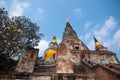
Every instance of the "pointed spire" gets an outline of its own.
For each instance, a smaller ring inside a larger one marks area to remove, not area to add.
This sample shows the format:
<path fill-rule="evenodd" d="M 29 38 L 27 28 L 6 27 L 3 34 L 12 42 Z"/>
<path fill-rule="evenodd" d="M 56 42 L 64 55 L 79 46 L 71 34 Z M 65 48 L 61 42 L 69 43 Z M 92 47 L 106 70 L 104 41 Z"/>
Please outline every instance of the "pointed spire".
<path fill-rule="evenodd" d="M 67 18 L 66 21 L 66 25 L 65 30 L 63 34 L 63 38 L 66 37 L 70 36 L 77 37 L 77 35 L 75 31 L 73 29 L 68 20 Z"/>
<path fill-rule="evenodd" d="M 105 48 L 94 36 L 95 48 L 97 50 L 107 50 L 106 46 Z"/>
<path fill-rule="evenodd" d="M 65 30 L 72 29 L 73 29 L 68 21 L 67 23 L 66 21 L 66 26 Z"/>
<path fill-rule="evenodd" d="M 56 49 L 58 46 L 57 40 L 55 36 L 54 36 L 50 43 L 49 43 L 48 47 L 51 49 Z"/>
<path fill-rule="evenodd" d="M 67 17 L 66 19 L 66 23 L 69 23 L 69 19 Z"/>
<path fill-rule="evenodd" d="M 94 36 L 95 46 L 97 47 L 101 45 L 101 44 Z"/>
<path fill-rule="evenodd" d="M 53 43 L 57 43 L 56 37 L 54 36 L 51 42 Z"/>
<path fill-rule="evenodd" d="M 97 42 L 99 41 L 95 38 L 95 37 L 94 35 L 94 41 Z"/>

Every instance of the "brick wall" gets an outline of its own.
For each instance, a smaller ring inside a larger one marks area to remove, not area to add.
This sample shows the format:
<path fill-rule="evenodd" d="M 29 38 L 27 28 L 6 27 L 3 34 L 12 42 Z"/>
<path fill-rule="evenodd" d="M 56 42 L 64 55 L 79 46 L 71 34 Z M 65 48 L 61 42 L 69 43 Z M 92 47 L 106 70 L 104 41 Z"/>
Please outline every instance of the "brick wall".
<path fill-rule="evenodd" d="M 14 71 L 21 72 L 31 72 L 29 73 L 33 72 L 33 71 L 36 61 L 38 55 L 38 51 L 40 50 L 36 49 L 29 49 L 31 50 L 26 50 L 22 53 L 19 61 L 16 67 L 16 70 Z"/>

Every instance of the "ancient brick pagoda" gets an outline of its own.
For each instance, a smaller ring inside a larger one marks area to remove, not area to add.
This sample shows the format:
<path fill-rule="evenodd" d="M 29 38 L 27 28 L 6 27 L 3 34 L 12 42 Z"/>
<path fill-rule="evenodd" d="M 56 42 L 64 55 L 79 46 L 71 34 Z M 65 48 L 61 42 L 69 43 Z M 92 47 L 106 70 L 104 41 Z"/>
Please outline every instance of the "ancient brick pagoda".
<path fill-rule="evenodd" d="M 38 49 L 25 50 L 22 54 L 16 67 L 15 71 L 8 73 L 1 74 L 0 78 L 5 79 L 15 79 L 24 80 L 22 79 L 29 80 L 120 80 L 120 64 L 117 57 L 115 53 L 110 51 L 105 47 L 94 37 L 95 45 L 95 49 L 94 51 L 89 49 L 78 37 L 76 33 L 72 27 L 69 22 L 66 22 L 66 26 L 64 31 L 62 40 L 60 44 L 57 43 L 57 40 L 55 36 L 54 36 L 52 40 L 49 44 L 49 48 L 47 49 L 46 50 L 42 59 L 37 57 L 38 55 Z M 52 49 L 53 49 L 57 52 L 54 54 L 49 58 L 45 60 L 44 60 L 46 56 L 48 51 Z"/>

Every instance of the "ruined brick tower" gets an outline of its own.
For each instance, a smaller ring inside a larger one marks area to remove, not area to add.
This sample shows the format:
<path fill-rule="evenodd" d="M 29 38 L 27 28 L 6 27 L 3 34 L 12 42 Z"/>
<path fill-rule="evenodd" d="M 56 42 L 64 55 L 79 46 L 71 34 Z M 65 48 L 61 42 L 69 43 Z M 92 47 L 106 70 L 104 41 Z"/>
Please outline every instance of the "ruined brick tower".
<path fill-rule="evenodd" d="M 26 50 L 22 53 L 19 61 L 17 67 L 16 65 L 16 70 L 15 71 L 19 72 L 23 72 L 32 73 L 34 69 L 35 63 L 36 65 L 36 60 L 38 55 L 38 51 L 40 50 L 36 49 L 31 49 L 29 50 L 30 49 Z"/>
<path fill-rule="evenodd" d="M 120 64 L 118 59 L 115 53 L 111 51 L 110 51 L 105 47 L 94 37 L 95 45 L 95 50 L 90 50 L 78 37 L 75 31 L 72 27 L 68 21 L 66 22 L 65 31 L 64 29 L 62 40 L 60 44 L 57 43 L 57 40 L 55 36 L 54 36 L 52 40 L 49 44 L 49 46 L 45 51 L 43 58 L 39 58 L 37 57 L 38 51 L 38 49 L 33 49 L 25 50 L 22 54 L 18 63 L 15 70 L 11 73 L 5 74 L 4 73 L 0 74 L 0 78 L 2 79 L 15 79 L 24 80 L 22 79 L 29 80 L 120 80 Z M 8 75 L 8 77 L 5 76 Z"/>
<path fill-rule="evenodd" d="M 105 80 L 110 79 L 110 76 L 112 76 L 112 74 L 110 74 L 111 70 L 109 67 L 110 66 L 112 66 L 112 69 L 114 69 L 114 72 L 117 76 L 120 72 L 117 73 L 117 70 L 120 71 L 120 67 L 119 62 L 115 54 L 116 53 L 114 53 L 110 51 L 105 47 L 94 37 L 95 45 L 95 51 L 89 50 L 87 46 L 79 39 L 76 33 L 73 29 L 69 22 L 67 22 L 66 25 L 63 35 L 62 41 L 59 45 L 57 51 L 56 69 L 56 73 L 61 74 L 66 74 L 66 76 L 70 76 L 67 74 L 74 74 L 76 76 L 75 80 L 80 79 L 87 79 L 94 80 L 96 79 L 101 80 Z M 117 80 L 119 79 L 115 79 L 115 77 L 111 77 L 111 79 L 112 80 Z M 63 80 L 64 80 L 65 77 L 60 78 Z M 105 71 L 107 70 L 110 71 L 110 72 Z M 117 68 L 118 66 L 119 68 L 119 69 Z M 71 79 L 73 79 L 72 76 Z M 82 76 L 79 76 L 80 75 Z M 88 78 L 85 78 L 86 77 Z"/>
<path fill-rule="evenodd" d="M 79 39 L 76 33 L 71 26 L 69 22 L 67 22 L 66 25 L 65 30 L 63 34 L 63 38 L 61 43 L 59 44 L 57 54 L 57 62 L 56 69 L 56 73 L 74 73 L 73 67 L 74 65 L 78 65 L 80 64 L 81 56 L 81 51 L 84 50 L 89 50 L 85 44 Z"/>

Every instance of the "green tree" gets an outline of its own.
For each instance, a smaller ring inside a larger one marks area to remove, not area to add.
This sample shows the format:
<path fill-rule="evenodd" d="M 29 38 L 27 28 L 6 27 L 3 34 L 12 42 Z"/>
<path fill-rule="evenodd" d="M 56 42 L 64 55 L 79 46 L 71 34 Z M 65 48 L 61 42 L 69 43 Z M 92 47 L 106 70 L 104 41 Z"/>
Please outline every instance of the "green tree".
<path fill-rule="evenodd" d="M 8 15 L 8 13 L 4 8 L 0 8 L 0 55 L 5 55 L 7 57 L 11 57 L 11 56 L 19 53 L 25 49 L 28 48 L 32 48 L 37 45 L 39 41 L 41 36 L 43 35 L 39 33 L 39 26 L 36 24 L 32 22 L 31 21 L 31 20 L 23 16 L 14 17 L 10 18 Z"/>

